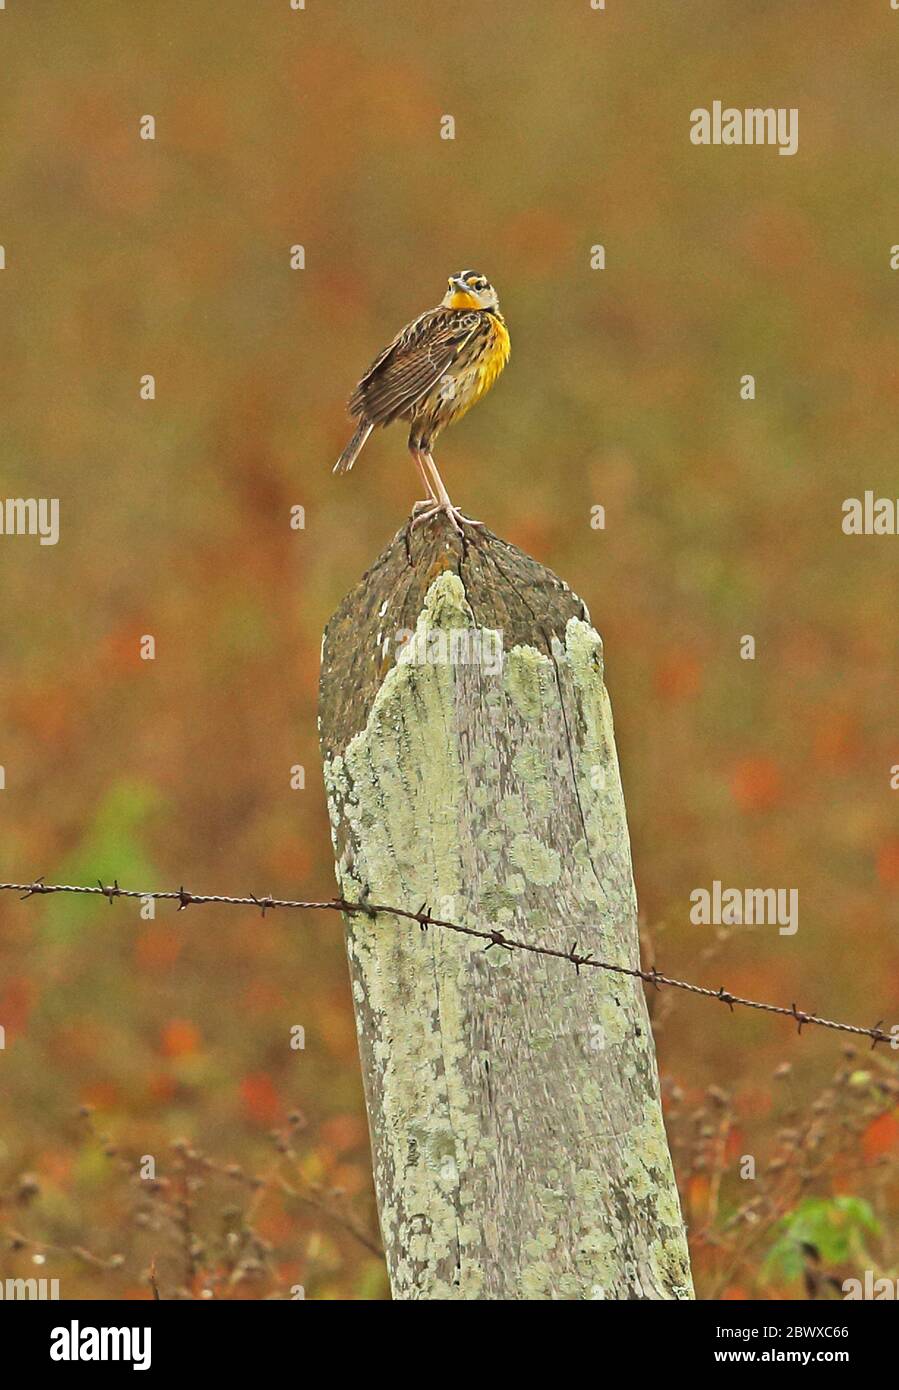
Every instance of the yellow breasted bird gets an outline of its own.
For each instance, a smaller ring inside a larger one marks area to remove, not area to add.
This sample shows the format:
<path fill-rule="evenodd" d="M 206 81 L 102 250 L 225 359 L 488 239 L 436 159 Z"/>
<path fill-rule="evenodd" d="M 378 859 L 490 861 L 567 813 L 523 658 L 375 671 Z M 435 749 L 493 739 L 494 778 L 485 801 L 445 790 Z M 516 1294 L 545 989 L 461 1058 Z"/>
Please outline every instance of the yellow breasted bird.
<path fill-rule="evenodd" d="M 487 279 L 476 271 L 466 270 L 449 278 L 448 290 L 440 304 L 424 313 L 403 328 L 374 361 L 356 387 L 349 401 L 349 413 L 359 420 L 355 432 L 332 471 L 342 473 L 350 470 L 373 429 L 401 418 L 410 423 L 408 446 L 427 490 L 428 500 L 416 505 L 414 525 L 442 511 L 461 535 L 460 521 L 470 521 L 452 504 L 430 451 L 439 432 L 460 417 L 492 386 L 510 358 L 510 340 L 495 291 Z"/>

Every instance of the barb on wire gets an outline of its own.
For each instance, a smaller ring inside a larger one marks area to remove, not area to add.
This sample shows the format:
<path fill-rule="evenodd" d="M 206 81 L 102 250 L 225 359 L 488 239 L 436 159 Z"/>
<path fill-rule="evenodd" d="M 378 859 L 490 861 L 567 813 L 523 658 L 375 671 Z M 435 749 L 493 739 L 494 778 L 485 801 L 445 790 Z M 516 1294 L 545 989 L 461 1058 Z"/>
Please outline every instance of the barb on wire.
<path fill-rule="evenodd" d="M 41 876 L 30 883 L 0 883 L 0 892 L 17 892 L 23 901 L 33 896 L 63 893 L 103 896 L 111 903 L 116 898 L 178 902 L 179 912 L 191 905 L 212 904 L 255 907 L 264 915 L 274 909 L 339 911 L 348 915 L 364 915 L 373 921 L 381 914 L 416 922 L 422 931 L 437 927 L 486 942 L 485 951 L 495 946 L 570 962 L 579 976 L 581 968 L 597 969 L 642 980 L 657 989 L 663 985 L 726 1004 L 732 1013 L 737 1006 L 788 1017 L 795 1021 L 800 1035 L 804 1026 L 814 1026 L 872 1039 L 872 1048 L 882 1042 L 899 1047 L 899 1033 L 884 1032 L 880 1021 L 871 1027 L 834 1021 L 799 1009 L 794 1001 L 789 1007 L 750 999 L 735 994 L 721 986 L 714 989 L 667 976 L 654 966 L 647 970 L 595 959 L 590 953 L 577 953 L 577 941 L 567 950 L 515 939 L 496 929 L 477 928 L 435 917 L 425 903 L 416 912 L 389 905 L 372 903 L 367 892 L 356 902 L 340 897 L 319 901 L 277 899 L 271 894 L 261 897 L 251 894 L 241 896 L 190 893 L 182 886 L 177 890 L 142 890 L 122 888 L 115 879 L 111 885 L 104 885 L 100 879 L 96 886 L 47 884 Z"/>

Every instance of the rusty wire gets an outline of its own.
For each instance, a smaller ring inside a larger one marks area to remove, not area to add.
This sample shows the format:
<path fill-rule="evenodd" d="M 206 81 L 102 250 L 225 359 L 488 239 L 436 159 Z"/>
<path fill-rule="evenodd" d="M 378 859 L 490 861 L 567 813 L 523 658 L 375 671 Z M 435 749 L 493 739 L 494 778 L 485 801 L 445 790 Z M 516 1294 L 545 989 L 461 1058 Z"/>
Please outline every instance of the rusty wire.
<path fill-rule="evenodd" d="M 742 1007 L 788 1017 L 796 1022 L 799 1034 L 806 1025 L 872 1038 L 872 1048 L 882 1041 L 899 1048 L 899 1033 L 885 1032 L 881 1026 L 883 1020 L 870 1027 L 836 1021 L 799 1009 L 794 1001 L 789 1007 L 750 999 L 735 994 L 722 986 L 714 989 L 667 976 L 654 966 L 648 970 L 597 960 L 589 953 L 577 953 L 577 940 L 566 950 L 519 940 L 496 929 L 472 927 L 434 917 L 426 902 L 416 911 L 371 902 L 368 898 L 353 902 L 340 897 L 322 901 L 310 901 L 251 895 L 195 894 L 182 887 L 176 890 L 138 890 L 119 887 L 117 879 L 105 886 L 99 878 L 96 886 L 47 884 L 40 877 L 30 883 L 0 883 L 0 892 L 18 892 L 23 900 L 36 896 L 64 893 L 103 896 L 111 904 L 117 898 L 177 902 L 179 912 L 192 905 L 215 904 L 258 908 L 264 917 L 268 910 L 281 909 L 338 911 L 348 915 L 364 915 L 373 920 L 380 915 L 388 915 L 417 923 L 422 930 L 435 927 L 485 941 L 487 950 L 496 947 L 567 961 L 580 973 L 581 968 L 597 969 L 642 980 L 656 988 L 669 987 L 724 1003 L 731 1009 Z"/>

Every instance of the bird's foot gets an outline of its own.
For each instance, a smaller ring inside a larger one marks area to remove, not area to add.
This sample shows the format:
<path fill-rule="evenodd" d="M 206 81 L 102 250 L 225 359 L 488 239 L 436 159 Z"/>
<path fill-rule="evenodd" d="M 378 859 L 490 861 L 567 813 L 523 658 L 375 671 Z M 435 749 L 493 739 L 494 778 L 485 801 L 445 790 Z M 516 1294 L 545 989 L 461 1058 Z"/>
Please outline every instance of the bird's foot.
<path fill-rule="evenodd" d="M 486 524 L 465 516 L 460 509 L 447 502 L 420 501 L 414 504 L 412 526 L 414 527 L 438 514 L 446 515 L 452 527 L 460 536 L 464 536 L 463 527 L 460 523 L 483 529 Z"/>

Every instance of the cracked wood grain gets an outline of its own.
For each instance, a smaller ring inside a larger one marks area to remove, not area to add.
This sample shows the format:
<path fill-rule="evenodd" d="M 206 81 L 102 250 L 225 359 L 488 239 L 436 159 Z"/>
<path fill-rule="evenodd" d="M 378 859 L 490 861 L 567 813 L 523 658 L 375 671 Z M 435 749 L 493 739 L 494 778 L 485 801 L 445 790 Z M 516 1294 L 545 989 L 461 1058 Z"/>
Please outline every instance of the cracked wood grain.
<path fill-rule="evenodd" d="M 343 896 L 431 909 L 455 921 L 507 930 L 567 950 L 572 945 L 631 966 L 638 963 L 636 908 L 628 836 L 599 640 L 583 604 L 559 578 L 487 531 L 462 544 L 437 517 L 423 527 L 402 530 L 330 621 L 323 641 L 320 730 L 338 881 Z M 353 916 L 346 921 L 347 947 L 370 1129 L 380 1219 L 394 1298 L 496 1299 L 688 1298 L 692 1292 L 684 1231 L 661 1113 L 654 1051 L 641 984 L 627 977 L 562 969 L 559 962 L 494 948 L 396 919 Z"/>

